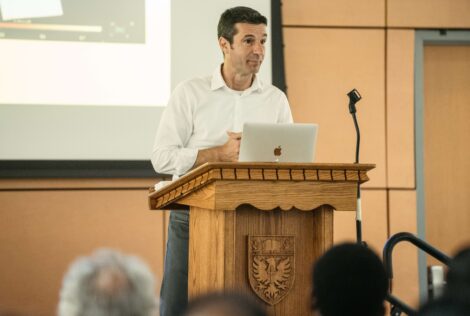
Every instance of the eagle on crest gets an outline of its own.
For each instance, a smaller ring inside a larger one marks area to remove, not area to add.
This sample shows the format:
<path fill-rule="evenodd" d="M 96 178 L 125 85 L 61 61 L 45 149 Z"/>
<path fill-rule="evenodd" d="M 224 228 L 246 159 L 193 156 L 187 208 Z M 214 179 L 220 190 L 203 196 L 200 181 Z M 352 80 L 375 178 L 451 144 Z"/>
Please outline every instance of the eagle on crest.
<path fill-rule="evenodd" d="M 258 283 L 257 290 L 262 292 L 268 299 L 273 300 L 277 298 L 281 293 L 279 292 L 286 290 L 291 270 L 291 263 L 289 257 L 280 258 L 272 257 L 259 257 L 255 256 L 253 259 L 253 275 Z"/>

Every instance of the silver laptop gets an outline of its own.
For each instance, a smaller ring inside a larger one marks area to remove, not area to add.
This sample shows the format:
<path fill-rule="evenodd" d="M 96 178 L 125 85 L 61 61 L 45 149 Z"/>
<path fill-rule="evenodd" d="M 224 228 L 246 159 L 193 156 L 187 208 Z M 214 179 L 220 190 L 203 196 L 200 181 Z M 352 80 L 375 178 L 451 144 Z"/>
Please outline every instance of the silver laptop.
<path fill-rule="evenodd" d="M 313 162 L 314 158 L 318 128 L 318 124 L 284 124 L 250 123 L 244 123 L 239 156 L 239 162 L 297 162 L 306 163 Z"/>

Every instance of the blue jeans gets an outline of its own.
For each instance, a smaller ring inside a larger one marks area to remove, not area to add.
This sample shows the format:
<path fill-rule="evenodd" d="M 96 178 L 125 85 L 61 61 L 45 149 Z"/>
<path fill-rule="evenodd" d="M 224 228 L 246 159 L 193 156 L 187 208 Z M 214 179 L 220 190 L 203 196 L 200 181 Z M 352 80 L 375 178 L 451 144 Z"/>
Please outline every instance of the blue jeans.
<path fill-rule="evenodd" d="M 161 289 L 160 299 L 160 316 L 180 316 L 186 309 L 188 302 L 188 255 L 189 233 L 189 211 L 171 211 L 168 232 L 168 237 L 164 268 L 164 272 Z"/>

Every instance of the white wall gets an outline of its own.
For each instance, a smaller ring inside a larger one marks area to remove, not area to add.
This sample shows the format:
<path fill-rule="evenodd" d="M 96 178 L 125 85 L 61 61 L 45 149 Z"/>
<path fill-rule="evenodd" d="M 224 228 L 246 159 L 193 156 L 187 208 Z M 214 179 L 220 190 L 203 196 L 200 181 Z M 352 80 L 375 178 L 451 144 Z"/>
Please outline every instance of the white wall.
<path fill-rule="evenodd" d="M 0 104 L 0 159 L 9 160 L 149 160 L 155 132 L 163 109 L 162 104 L 126 106 L 93 106 L 37 104 Z M 209 74 L 223 60 L 217 44 L 217 24 L 220 14 L 229 7 L 244 5 L 255 8 L 270 19 L 270 0 L 250 0 L 241 1 L 225 0 L 207 0 L 201 1 L 171 0 L 171 24 L 172 30 L 171 39 L 171 86 L 174 87 L 178 82 L 195 76 Z M 260 74 L 265 80 L 271 81 L 271 49 L 268 43 L 266 58 Z M 139 85 L 139 78 L 135 79 L 134 84 Z M 166 0 L 149 0 L 161 2 Z M 33 50 L 28 54 L 34 54 Z"/>

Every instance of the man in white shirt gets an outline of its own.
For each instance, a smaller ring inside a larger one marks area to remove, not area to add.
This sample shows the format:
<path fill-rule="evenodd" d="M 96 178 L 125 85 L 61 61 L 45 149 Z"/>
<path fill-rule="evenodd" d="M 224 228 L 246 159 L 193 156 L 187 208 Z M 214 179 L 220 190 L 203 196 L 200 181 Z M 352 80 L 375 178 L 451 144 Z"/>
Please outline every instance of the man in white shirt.
<path fill-rule="evenodd" d="M 219 45 L 224 55 L 224 62 L 211 76 L 189 80 L 178 85 L 172 93 L 167 107 L 164 112 L 157 133 L 152 158 L 152 164 L 158 173 L 173 174 L 175 178 L 207 162 L 237 162 L 242 129 L 244 122 L 288 123 L 293 122 L 288 102 L 284 93 L 270 84 L 264 83 L 256 75 L 259 70 L 265 54 L 265 50 L 267 19 L 255 10 L 245 7 L 237 7 L 226 10 L 221 16 L 218 26 Z M 189 220 L 188 212 L 172 211 L 170 217 L 164 277 L 162 283 L 160 312 L 162 316 L 179 316 L 185 310 L 187 303 L 187 280 Z"/>

